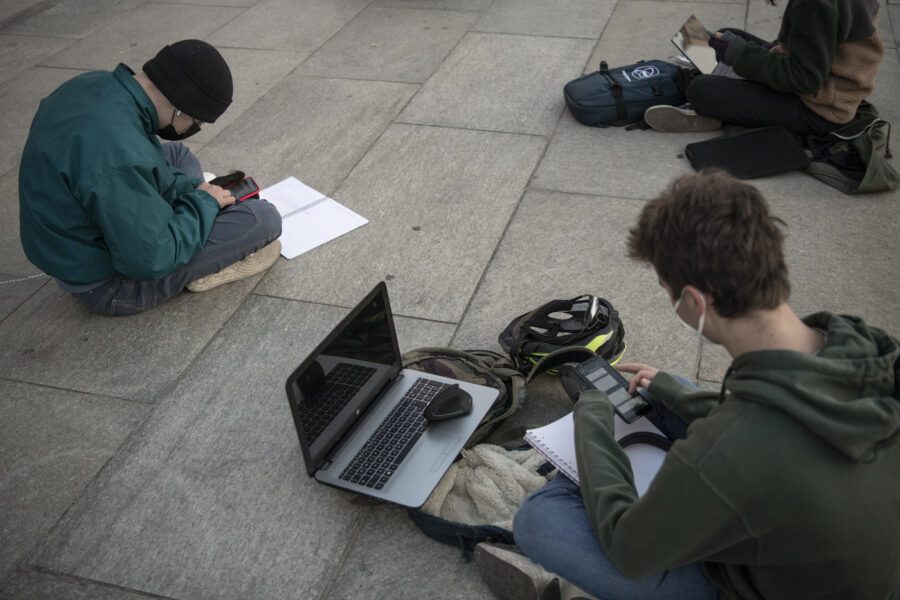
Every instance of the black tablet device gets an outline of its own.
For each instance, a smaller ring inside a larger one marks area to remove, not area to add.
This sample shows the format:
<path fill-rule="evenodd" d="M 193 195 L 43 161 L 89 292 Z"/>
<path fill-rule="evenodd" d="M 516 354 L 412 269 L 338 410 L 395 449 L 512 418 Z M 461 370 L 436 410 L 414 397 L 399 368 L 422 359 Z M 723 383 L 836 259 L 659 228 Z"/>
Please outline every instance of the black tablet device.
<path fill-rule="evenodd" d="M 646 399 L 638 393 L 630 394 L 628 381 L 612 366 L 600 356 L 596 356 L 583 362 L 575 368 L 575 372 L 590 386 L 606 393 L 616 412 L 625 423 L 632 423 L 648 410 L 650 406 Z"/>

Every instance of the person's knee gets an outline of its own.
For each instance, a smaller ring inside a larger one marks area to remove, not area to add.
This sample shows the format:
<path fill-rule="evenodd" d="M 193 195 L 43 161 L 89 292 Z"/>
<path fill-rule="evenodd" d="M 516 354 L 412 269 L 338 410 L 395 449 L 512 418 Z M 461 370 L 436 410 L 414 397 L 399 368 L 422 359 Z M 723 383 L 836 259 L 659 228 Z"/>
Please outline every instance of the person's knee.
<path fill-rule="evenodd" d="M 516 545 L 528 554 L 529 550 L 533 551 L 541 545 L 541 541 L 552 533 L 546 529 L 548 510 L 546 495 L 539 491 L 526 499 L 519 508 L 513 519 L 513 533 Z"/>
<path fill-rule="evenodd" d="M 282 232 L 282 218 L 276 207 L 267 201 L 264 201 L 266 208 L 267 219 L 269 220 L 269 225 L 270 229 L 273 233 L 273 239 L 279 237 Z"/>
<path fill-rule="evenodd" d="M 700 114 L 706 114 L 711 106 L 710 100 L 714 95 L 710 78 L 703 76 L 699 76 L 692 79 L 685 91 L 685 95 L 693 110 Z"/>
<path fill-rule="evenodd" d="M 263 199 L 253 200 L 253 208 L 256 213 L 262 228 L 269 233 L 270 239 L 273 240 L 281 235 L 282 229 L 282 217 L 274 205 Z"/>

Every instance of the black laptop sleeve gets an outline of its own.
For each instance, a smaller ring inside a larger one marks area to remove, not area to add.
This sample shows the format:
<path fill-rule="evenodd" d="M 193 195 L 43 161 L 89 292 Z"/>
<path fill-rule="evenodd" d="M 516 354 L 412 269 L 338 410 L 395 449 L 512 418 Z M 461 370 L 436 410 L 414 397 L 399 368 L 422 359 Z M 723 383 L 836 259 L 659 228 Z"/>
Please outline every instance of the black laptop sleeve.
<path fill-rule="evenodd" d="M 719 168 L 740 179 L 749 179 L 768 176 L 804 168 L 810 163 L 810 157 L 796 139 L 785 129 L 779 125 L 746 130 L 736 134 L 723 136 L 706 141 L 687 144 L 685 153 L 694 169 Z"/>

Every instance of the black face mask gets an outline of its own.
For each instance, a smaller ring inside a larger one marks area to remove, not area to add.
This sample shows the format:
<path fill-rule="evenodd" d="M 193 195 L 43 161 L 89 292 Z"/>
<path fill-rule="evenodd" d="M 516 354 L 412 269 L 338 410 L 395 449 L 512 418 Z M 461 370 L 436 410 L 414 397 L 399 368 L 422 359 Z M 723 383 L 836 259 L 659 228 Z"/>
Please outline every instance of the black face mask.
<path fill-rule="evenodd" d="M 201 127 L 194 122 L 185 132 L 179 133 L 175 129 L 171 123 L 158 131 L 158 136 L 164 140 L 173 141 L 179 141 L 187 138 L 195 134 L 200 131 Z"/>
<path fill-rule="evenodd" d="M 195 134 L 200 131 L 201 128 L 195 120 L 190 127 L 185 131 L 181 133 L 177 132 L 174 127 L 174 124 L 172 123 L 158 130 L 157 135 L 161 138 L 168 141 L 179 141 L 187 138 Z M 174 121 L 176 115 L 173 113 L 172 121 Z"/>

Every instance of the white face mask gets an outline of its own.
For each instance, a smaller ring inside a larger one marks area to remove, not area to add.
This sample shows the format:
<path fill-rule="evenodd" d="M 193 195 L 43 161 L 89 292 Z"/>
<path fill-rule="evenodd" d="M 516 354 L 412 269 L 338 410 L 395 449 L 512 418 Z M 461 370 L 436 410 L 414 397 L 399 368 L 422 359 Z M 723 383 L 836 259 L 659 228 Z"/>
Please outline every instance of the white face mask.
<path fill-rule="evenodd" d="M 706 310 L 705 297 L 700 293 L 700 297 L 702 312 L 699 321 L 698 328 L 696 329 L 690 325 L 678 315 L 677 311 L 683 298 L 684 290 L 683 288 L 682 294 L 673 306 L 676 318 L 687 328 L 698 335 L 701 342 L 714 343 L 703 335 L 703 328 L 705 320 Z"/>

